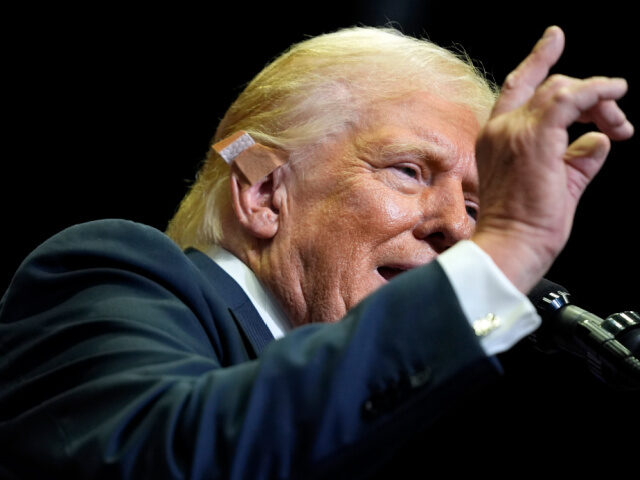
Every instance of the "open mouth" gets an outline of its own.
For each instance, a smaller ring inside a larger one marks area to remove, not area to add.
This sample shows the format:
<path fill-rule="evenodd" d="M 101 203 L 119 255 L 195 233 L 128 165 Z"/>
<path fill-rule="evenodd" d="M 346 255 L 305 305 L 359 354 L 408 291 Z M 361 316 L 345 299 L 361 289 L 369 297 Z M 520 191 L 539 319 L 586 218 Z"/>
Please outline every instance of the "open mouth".
<path fill-rule="evenodd" d="M 387 281 L 389 281 L 398 275 L 408 270 L 404 268 L 385 266 L 381 266 L 377 268 L 379 275 L 383 277 Z"/>

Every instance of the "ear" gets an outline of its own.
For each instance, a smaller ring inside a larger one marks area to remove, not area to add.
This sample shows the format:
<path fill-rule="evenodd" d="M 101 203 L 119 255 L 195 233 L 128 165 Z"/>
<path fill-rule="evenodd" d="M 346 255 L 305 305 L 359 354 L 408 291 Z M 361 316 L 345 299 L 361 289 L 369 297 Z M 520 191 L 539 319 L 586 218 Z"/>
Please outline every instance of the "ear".
<path fill-rule="evenodd" d="M 231 201 L 237 219 L 240 224 L 251 236 L 262 239 L 272 239 L 278 231 L 279 221 L 279 211 L 274 202 L 275 184 L 273 171 L 252 184 L 235 164 L 231 166 L 230 179 Z"/>

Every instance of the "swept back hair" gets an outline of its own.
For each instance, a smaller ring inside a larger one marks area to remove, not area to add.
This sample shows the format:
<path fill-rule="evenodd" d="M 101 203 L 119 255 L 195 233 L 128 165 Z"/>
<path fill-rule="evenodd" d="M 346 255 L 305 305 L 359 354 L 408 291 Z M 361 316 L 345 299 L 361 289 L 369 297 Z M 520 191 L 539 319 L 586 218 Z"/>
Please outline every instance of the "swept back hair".
<path fill-rule="evenodd" d="M 286 151 L 291 162 L 310 157 L 312 149 L 351 128 L 356 128 L 364 122 L 363 114 L 367 106 L 375 102 L 397 98 L 418 91 L 427 91 L 470 108 L 481 123 L 485 120 L 497 96 L 497 88 L 473 63 L 466 54 L 447 50 L 427 40 L 407 36 L 392 28 L 355 27 L 313 37 L 294 45 L 268 65 L 250 82 L 230 107 L 216 130 L 212 144 L 240 130 L 246 131 L 259 143 Z M 222 214 L 229 205 L 229 167 L 211 148 L 190 190 L 182 201 L 167 230 L 167 234 L 183 249 L 191 246 L 202 250 L 220 241 L 222 233 Z"/>

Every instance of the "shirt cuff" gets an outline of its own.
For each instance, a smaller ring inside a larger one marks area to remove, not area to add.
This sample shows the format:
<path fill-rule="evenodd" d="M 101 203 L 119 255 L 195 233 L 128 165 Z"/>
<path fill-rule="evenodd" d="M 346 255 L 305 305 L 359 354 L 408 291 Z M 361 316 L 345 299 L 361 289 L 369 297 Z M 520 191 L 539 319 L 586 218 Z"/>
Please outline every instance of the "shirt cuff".
<path fill-rule="evenodd" d="M 464 313 L 480 339 L 480 343 L 489 356 L 506 351 L 540 326 L 541 320 L 534 307 L 526 296 L 515 287 L 495 264 L 489 255 L 473 242 L 469 240 L 459 242 L 439 256 L 437 260 L 444 270 L 455 292 Z"/>

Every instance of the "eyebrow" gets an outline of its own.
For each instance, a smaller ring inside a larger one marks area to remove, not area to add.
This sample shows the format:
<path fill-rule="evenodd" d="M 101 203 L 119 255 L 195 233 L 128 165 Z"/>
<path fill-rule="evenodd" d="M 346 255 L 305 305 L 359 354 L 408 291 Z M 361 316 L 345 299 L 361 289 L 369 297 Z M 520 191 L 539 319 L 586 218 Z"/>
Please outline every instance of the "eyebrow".
<path fill-rule="evenodd" d="M 417 142 L 413 141 L 401 142 L 395 141 L 387 143 L 376 148 L 376 151 L 380 154 L 385 156 L 403 154 L 414 156 L 434 156 L 439 157 L 444 154 L 444 149 L 427 142 Z"/>
<path fill-rule="evenodd" d="M 404 155 L 422 159 L 428 163 L 438 162 L 443 169 L 452 168 L 452 163 L 458 161 L 457 149 L 447 140 L 435 134 L 428 133 L 421 136 L 423 139 L 416 140 L 398 141 L 394 140 L 378 145 L 375 149 L 377 153 L 385 157 Z"/>

